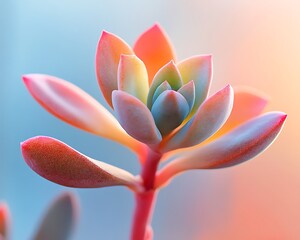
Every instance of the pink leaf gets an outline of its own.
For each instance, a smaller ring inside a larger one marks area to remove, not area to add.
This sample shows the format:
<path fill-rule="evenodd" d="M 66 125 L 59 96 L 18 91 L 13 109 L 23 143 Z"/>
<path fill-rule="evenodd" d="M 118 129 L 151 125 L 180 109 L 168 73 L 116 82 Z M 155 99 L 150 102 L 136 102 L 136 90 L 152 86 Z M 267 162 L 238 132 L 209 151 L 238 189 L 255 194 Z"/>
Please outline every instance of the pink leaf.
<path fill-rule="evenodd" d="M 230 85 L 228 85 L 216 93 L 205 101 L 200 107 L 194 116 L 166 142 L 165 146 L 163 147 L 164 151 L 168 151 L 173 149 L 193 146 L 203 141 L 213 134 L 222 126 L 229 116 L 232 108 L 233 102 L 233 90 Z"/>
<path fill-rule="evenodd" d="M 167 81 L 165 81 L 159 85 L 156 89 L 153 95 L 152 102 L 153 104 L 160 95 L 161 94 L 165 91 L 167 90 L 171 90 L 172 89 L 170 85 Z"/>
<path fill-rule="evenodd" d="M 118 67 L 119 62 L 121 54 L 132 55 L 134 53 L 130 46 L 123 40 L 117 36 L 109 32 L 103 31 L 98 44 L 96 54 L 96 73 L 98 80 L 99 85 L 106 100 L 111 107 L 112 105 L 112 101 L 111 97 L 112 91 L 118 89 L 117 77 Z"/>
<path fill-rule="evenodd" d="M 161 186 L 177 174 L 184 171 L 194 169 L 212 169 L 230 167 L 239 164 L 256 156 L 266 149 L 276 138 L 280 131 L 286 118 L 286 114 L 279 112 L 270 112 L 249 121 L 238 127 L 232 131 L 213 142 L 210 143 L 204 146 L 199 145 L 199 146 L 184 152 L 181 152 L 172 156 L 173 161 L 162 169 L 157 178 L 157 186 Z"/>
<path fill-rule="evenodd" d="M 35 235 L 33 239 L 36 240 L 54 239 L 61 240 L 65 240 L 69 239 L 73 229 L 78 216 L 78 205 L 77 200 L 73 194 L 69 193 L 63 193 L 57 198 L 53 201 L 43 218 Z"/>
<path fill-rule="evenodd" d="M 124 170 L 97 160 L 92 159 L 82 154 L 60 141 L 50 137 L 38 136 L 27 140 L 21 144 L 21 151 L 26 162 L 36 173 L 49 180 L 58 184 L 70 187 L 83 188 L 96 188 L 119 185 L 123 185 L 134 188 L 138 183 L 135 177 L 126 171 Z"/>
<path fill-rule="evenodd" d="M 211 137 L 208 141 L 212 141 L 217 138 L 223 135 L 231 130 L 235 127 L 261 114 L 268 102 L 267 97 L 262 93 L 254 89 L 247 87 L 238 87 L 234 89 L 234 102 L 232 110 L 230 115 L 226 122 L 218 132 Z"/>
<path fill-rule="evenodd" d="M 199 107 L 206 98 L 208 94 L 211 82 L 212 76 L 212 59 L 211 55 L 199 55 L 201 56 L 196 56 L 188 58 L 178 63 L 177 66 L 179 70 L 182 77 L 183 83 L 185 84 L 192 80 L 194 81 L 196 94 L 195 97 L 195 102 L 190 115 L 191 116 L 196 112 Z"/>
<path fill-rule="evenodd" d="M 178 91 L 184 97 L 188 103 L 191 111 L 191 108 L 192 110 L 195 100 L 195 85 L 193 80 L 190 81 L 181 87 Z"/>
<path fill-rule="evenodd" d="M 149 81 L 149 85 L 150 85 L 154 76 L 159 69 L 171 60 L 175 60 L 175 54 L 172 46 L 168 37 L 162 28 L 157 24 L 156 24 L 150 28 L 143 33 L 137 40 L 134 46 L 134 51 L 137 56 L 145 63 L 148 73 Z"/>
<path fill-rule="evenodd" d="M 125 92 L 121 91 L 113 91 L 113 106 L 116 113 L 118 119 L 121 125 L 129 135 L 142 142 L 148 144 L 155 144 L 160 142 L 162 138 L 156 126 L 153 118 L 151 113 L 147 107 L 138 99 Z"/>
<path fill-rule="evenodd" d="M 5 203 L 1 203 L 0 206 L 0 239 L 2 236 L 3 240 L 8 238 L 10 226 L 10 221 L 11 223 L 10 216 L 8 207 Z"/>
<path fill-rule="evenodd" d="M 156 91 L 161 85 L 163 83 L 166 81 L 168 82 L 172 89 L 173 90 L 177 91 L 182 85 L 182 81 L 179 70 L 173 61 L 170 61 L 170 62 L 163 66 L 157 73 L 154 77 L 153 81 L 150 87 L 148 95 L 147 106 L 151 109 L 153 102 L 153 98 Z"/>
<path fill-rule="evenodd" d="M 49 75 L 33 74 L 23 76 L 24 83 L 32 95 L 44 108 L 57 117 L 74 126 L 94 134 L 116 141 L 133 149 L 136 147 L 136 141 L 129 136 L 121 127 L 118 122 L 109 111 L 108 111 L 92 97 L 76 86 L 64 80 Z"/>

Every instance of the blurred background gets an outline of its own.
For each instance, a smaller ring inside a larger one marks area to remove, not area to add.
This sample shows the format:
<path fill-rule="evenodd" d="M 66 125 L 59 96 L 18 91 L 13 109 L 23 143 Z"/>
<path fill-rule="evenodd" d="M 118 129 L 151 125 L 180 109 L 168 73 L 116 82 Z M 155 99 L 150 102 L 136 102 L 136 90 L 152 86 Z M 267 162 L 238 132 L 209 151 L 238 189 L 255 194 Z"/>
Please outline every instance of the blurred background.
<path fill-rule="evenodd" d="M 0 102 L 1 106 L 0 129 L 0 201 L 8 201 L 13 218 L 12 239 L 30 239 L 47 206 L 56 195 L 66 189 L 76 193 L 79 198 L 81 208 L 80 219 L 73 235 L 73 240 L 128 239 L 133 205 L 133 198 L 130 192 L 121 187 L 81 190 L 65 188 L 47 181 L 36 174 L 24 163 L 19 150 L 20 142 L 37 135 L 45 135 L 57 138 L 89 156 L 124 168 L 136 174 L 140 169 L 134 155 L 118 144 L 89 134 L 74 128 L 53 117 L 34 101 L 25 88 L 20 78 L 23 73 L 46 73 L 66 79 L 85 90 L 107 107 L 98 87 L 95 76 L 94 61 L 96 44 L 103 29 L 113 32 L 131 44 L 147 28 L 158 21 L 167 32 L 176 48 L 178 60 L 196 54 L 212 53 L 214 60 L 214 75 L 212 92 L 229 83 L 235 86 L 246 85 L 259 89 L 271 97 L 267 110 L 280 110 L 288 113 L 287 123 L 276 142 L 265 152 L 253 160 L 230 169 L 207 171 L 193 171 L 180 176 L 160 193 L 154 215 L 153 224 L 156 240 L 200 240 L 219 240 L 252 239 L 265 240 L 300 239 L 300 154 L 299 150 L 300 94 L 300 5 L 298 0 L 238 0 L 190 0 L 112 1 L 94 0 L 79 1 L 65 0 L 12 0 L 0 2 L 0 67 L 1 77 Z"/>

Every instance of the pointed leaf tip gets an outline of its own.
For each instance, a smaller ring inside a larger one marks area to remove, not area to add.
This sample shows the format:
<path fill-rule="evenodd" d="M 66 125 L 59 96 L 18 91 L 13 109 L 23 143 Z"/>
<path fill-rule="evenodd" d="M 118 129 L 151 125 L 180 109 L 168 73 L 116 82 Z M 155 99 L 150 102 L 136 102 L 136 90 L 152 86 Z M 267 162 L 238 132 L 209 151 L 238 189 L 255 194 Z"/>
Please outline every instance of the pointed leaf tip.
<path fill-rule="evenodd" d="M 149 85 L 150 85 L 154 76 L 159 69 L 171 60 L 175 60 L 175 53 L 169 38 L 165 32 L 158 24 L 154 24 L 154 25 L 141 34 L 134 45 L 134 51 L 137 56 L 144 62 L 147 68 L 149 80 Z"/>
<path fill-rule="evenodd" d="M 158 186 L 162 186 L 177 174 L 187 170 L 196 169 L 212 169 L 223 168 L 233 166 L 241 163 L 255 157 L 269 147 L 279 134 L 283 126 L 287 116 L 285 113 L 279 112 L 270 112 L 246 122 L 232 131 L 224 135 L 218 139 L 204 146 L 198 145 L 197 147 L 169 156 L 170 158 L 175 159 L 165 167 L 161 171 L 158 175 L 156 185 Z"/>
<path fill-rule="evenodd" d="M 43 177 L 51 181 L 64 186 L 80 188 L 95 188 L 119 185 L 124 185 L 134 189 L 138 184 L 136 178 L 125 170 L 113 166 L 90 158 L 80 153 L 59 140 L 53 138 L 42 136 L 38 136 L 27 140 L 21 144 L 21 150 L 25 161 L 34 171 Z"/>
<path fill-rule="evenodd" d="M 228 85 L 213 95 L 204 102 L 200 107 L 193 117 L 167 141 L 164 147 L 164 151 L 168 151 L 173 149 L 180 148 L 189 147 L 198 144 L 206 139 L 215 133 L 226 121 L 229 116 L 232 109 L 234 96 L 232 87 Z"/>
<path fill-rule="evenodd" d="M 99 85 L 106 100 L 112 108 L 112 101 L 111 97 L 112 91 L 118 89 L 117 74 L 118 70 L 118 66 L 121 54 L 131 55 L 135 54 L 131 48 L 124 40 L 117 36 L 113 34 L 106 31 L 103 31 L 99 40 L 96 52 L 96 73 Z"/>
<path fill-rule="evenodd" d="M 280 112 L 269 112 L 251 120 L 243 124 L 214 142 L 207 145 L 207 149 L 211 150 L 214 149 L 219 149 L 219 153 L 215 153 L 215 157 L 212 157 L 210 164 L 207 168 L 221 168 L 233 166 L 239 164 L 256 156 L 261 153 L 267 148 L 271 145 L 281 131 L 285 121 L 287 117 L 287 114 Z"/>
<path fill-rule="evenodd" d="M 199 56 L 194 56 L 183 60 L 177 64 L 177 66 L 181 74 L 183 83 L 185 84 L 192 80 L 194 81 L 195 87 L 195 102 L 191 112 L 189 116 L 191 117 L 196 112 L 200 105 L 201 105 L 208 95 L 212 78 L 212 55 L 197 55 Z"/>
<path fill-rule="evenodd" d="M 167 81 L 165 81 L 159 85 L 155 91 L 153 95 L 152 102 L 153 103 L 154 103 L 160 94 L 167 90 L 171 90 L 172 89 L 170 85 Z"/>
<path fill-rule="evenodd" d="M 190 81 L 181 87 L 178 91 L 187 101 L 189 105 L 190 109 L 190 111 L 193 107 L 195 100 L 195 85 L 193 80 Z"/>
<path fill-rule="evenodd" d="M 88 94 L 76 86 L 62 79 L 53 76 L 41 74 L 29 74 L 22 77 L 27 88 L 33 97 L 48 111 L 55 116 L 72 125 L 88 132 L 116 141 L 133 149 L 136 145 L 136 141 L 126 134 L 112 114 L 93 98 Z"/>
<path fill-rule="evenodd" d="M 70 192 L 65 192 L 55 199 L 50 206 L 45 214 L 35 235 L 34 240 L 51 239 L 58 239 L 64 240 L 69 239 L 70 236 L 78 217 L 78 204 L 75 195 Z"/>
<path fill-rule="evenodd" d="M 185 98 L 179 93 L 173 90 L 167 90 L 161 93 L 153 105 L 151 112 L 154 118 L 156 125 L 163 137 L 170 133 L 181 124 L 189 112 L 189 106 Z"/>
<path fill-rule="evenodd" d="M 249 120 L 252 118 L 256 117 L 262 113 L 266 106 L 268 102 L 268 97 L 263 93 L 255 89 L 248 87 L 236 87 L 234 93 L 234 102 L 232 111 L 227 121 L 217 134 L 212 138 L 218 137 L 224 134 L 240 124 Z"/>
<path fill-rule="evenodd" d="M 118 119 L 121 125 L 127 133 L 139 141 L 148 144 L 156 144 L 160 142 L 162 138 L 156 126 L 153 118 L 151 113 L 144 103 L 143 103 L 138 99 L 131 95 L 125 92 L 117 90 L 113 92 L 113 106 Z"/>
<path fill-rule="evenodd" d="M 177 67 L 174 63 L 173 61 L 170 61 L 160 69 L 159 70 L 155 75 L 152 83 L 150 86 L 148 95 L 147 104 L 148 108 L 151 109 L 153 102 L 153 97 L 157 89 L 163 82 L 167 81 L 173 90 L 177 91 L 182 85 L 182 81 L 180 73 Z"/>

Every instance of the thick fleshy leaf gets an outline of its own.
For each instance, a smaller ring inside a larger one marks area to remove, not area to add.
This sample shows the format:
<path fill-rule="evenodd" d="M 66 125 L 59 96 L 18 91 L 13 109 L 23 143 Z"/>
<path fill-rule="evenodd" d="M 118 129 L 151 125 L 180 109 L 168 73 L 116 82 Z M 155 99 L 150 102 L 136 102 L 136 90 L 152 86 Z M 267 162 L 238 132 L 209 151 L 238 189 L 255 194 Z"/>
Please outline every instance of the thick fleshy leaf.
<path fill-rule="evenodd" d="M 34 74 L 31 74 L 23 76 L 23 81 L 31 94 L 44 108 L 57 117 L 70 124 L 81 129 L 100 136 L 116 141 L 133 149 L 136 149 L 138 143 L 125 132 L 112 114 L 93 98 L 85 92 L 76 86 L 66 81 L 49 75 Z"/>
<path fill-rule="evenodd" d="M 133 188 L 137 185 L 137 181 L 135 177 L 126 171 L 124 170 L 97 160 L 92 159 L 80 153 L 64 143 L 56 139 L 43 136 L 38 136 L 27 140 L 21 144 L 21 150 L 25 161 L 34 171 L 43 177 L 51 181 L 64 186 L 80 188 L 97 188 L 118 185 L 124 185 Z"/>
<path fill-rule="evenodd" d="M 212 141 L 228 132 L 237 126 L 261 114 L 268 102 L 268 97 L 264 94 L 254 89 L 247 87 L 238 87 L 234 89 L 234 102 L 232 110 L 230 115 L 226 122 L 221 129 L 216 132 L 212 137 L 208 139 L 209 142 Z"/>
<path fill-rule="evenodd" d="M 120 59 L 121 54 L 132 55 L 134 53 L 130 46 L 123 40 L 117 36 L 109 32 L 103 31 L 97 46 L 96 57 L 96 73 L 99 85 L 106 100 L 112 108 L 112 101 L 111 97 L 112 91 L 118 89 L 117 72 L 118 74 L 118 66 Z"/>
<path fill-rule="evenodd" d="M 171 61 L 160 69 L 155 76 L 149 90 L 147 104 L 148 108 L 151 109 L 153 102 L 153 96 L 156 90 L 163 82 L 167 81 L 173 90 L 177 91 L 182 85 L 182 81 L 179 70 L 178 69 L 173 61 Z"/>
<path fill-rule="evenodd" d="M 138 99 L 127 93 L 123 91 L 117 90 L 113 92 L 113 106 L 118 119 L 121 125 L 129 135 L 142 142 L 146 144 L 156 144 L 160 142 L 162 138 L 156 126 L 153 118 L 151 113 L 147 107 Z"/>
<path fill-rule="evenodd" d="M 8 238 L 9 231 L 10 225 L 10 216 L 8 207 L 5 203 L 1 203 L 0 206 L 0 236 L 2 236 L 3 240 L 7 238 Z"/>
<path fill-rule="evenodd" d="M 191 110 L 194 104 L 195 100 L 195 85 L 193 80 L 191 80 L 191 81 L 182 86 L 178 91 L 187 101 L 189 105 L 190 109 Z"/>
<path fill-rule="evenodd" d="M 70 239 L 71 234 L 78 216 L 78 205 L 74 195 L 70 193 L 62 193 L 58 198 L 53 201 L 43 218 L 35 235 L 33 238 L 35 240 L 47 240 L 45 239 L 65 240 Z"/>
<path fill-rule="evenodd" d="M 228 85 L 219 91 L 209 98 L 201 105 L 199 109 L 193 117 L 167 141 L 163 148 L 165 152 L 173 149 L 193 146 L 203 141 L 209 137 L 213 134 L 222 126 L 229 116 L 232 109 L 233 103 L 233 91 L 232 86 Z"/>
<path fill-rule="evenodd" d="M 121 55 L 118 71 L 118 89 L 126 92 L 134 96 L 139 99 L 145 104 L 147 103 L 147 97 L 149 89 L 148 81 L 148 77 L 146 68 L 143 62 L 138 58 L 134 55 Z"/>
<path fill-rule="evenodd" d="M 163 168 L 158 175 L 156 185 L 161 186 L 177 174 L 187 170 L 196 169 L 213 169 L 229 167 L 239 164 L 256 156 L 266 149 L 276 138 L 280 131 L 286 118 L 286 114 L 279 112 L 269 112 L 269 113 L 262 115 L 247 122 L 221 137 L 215 141 L 203 146 L 200 145 L 196 148 L 190 149 L 171 156 L 174 160 Z"/>
<path fill-rule="evenodd" d="M 192 80 L 194 81 L 196 94 L 195 97 L 195 102 L 192 110 L 189 116 L 191 117 L 197 110 L 202 103 L 206 98 L 208 94 L 212 77 L 212 60 L 211 55 L 201 55 L 197 56 L 191 57 L 180 62 L 177 65 L 178 68 L 182 77 L 183 83 L 185 84 Z"/>
<path fill-rule="evenodd" d="M 170 42 L 168 37 L 162 28 L 157 24 L 156 24 L 150 28 L 143 33 L 139 37 L 134 45 L 134 51 L 137 56 L 145 63 L 148 73 L 149 81 L 149 85 L 150 85 L 154 76 L 159 69 L 171 60 L 175 60 L 175 54 L 172 46 Z"/>
<path fill-rule="evenodd" d="M 179 93 L 173 90 L 167 90 L 162 93 L 157 99 L 154 103 L 151 112 L 154 118 L 156 124 L 162 136 L 166 136 L 177 127 L 181 124 L 189 112 L 189 106 L 185 98 Z"/>
<path fill-rule="evenodd" d="M 171 90 L 172 89 L 170 85 L 167 81 L 164 81 L 163 83 L 159 85 L 153 95 L 152 102 L 153 103 L 155 102 L 159 95 L 163 92 L 167 90 Z"/>

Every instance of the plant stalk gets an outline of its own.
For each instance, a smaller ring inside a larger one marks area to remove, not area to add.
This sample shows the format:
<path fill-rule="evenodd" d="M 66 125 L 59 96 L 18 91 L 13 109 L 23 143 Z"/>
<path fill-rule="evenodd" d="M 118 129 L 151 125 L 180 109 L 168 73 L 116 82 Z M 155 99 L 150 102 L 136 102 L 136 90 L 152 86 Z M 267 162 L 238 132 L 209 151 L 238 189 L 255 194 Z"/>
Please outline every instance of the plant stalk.
<path fill-rule="evenodd" d="M 154 190 L 155 177 L 158 166 L 160 160 L 162 155 L 150 149 L 148 149 L 146 160 L 142 168 L 141 175 L 143 182 L 144 191 L 135 193 L 135 202 L 136 200 L 135 210 L 133 218 L 132 228 L 131 235 L 131 240 L 152 240 L 151 219 L 155 203 L 157 192 L 156 188 Z"/>

